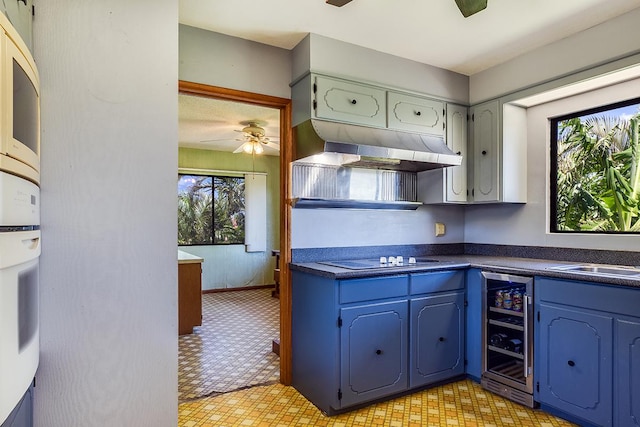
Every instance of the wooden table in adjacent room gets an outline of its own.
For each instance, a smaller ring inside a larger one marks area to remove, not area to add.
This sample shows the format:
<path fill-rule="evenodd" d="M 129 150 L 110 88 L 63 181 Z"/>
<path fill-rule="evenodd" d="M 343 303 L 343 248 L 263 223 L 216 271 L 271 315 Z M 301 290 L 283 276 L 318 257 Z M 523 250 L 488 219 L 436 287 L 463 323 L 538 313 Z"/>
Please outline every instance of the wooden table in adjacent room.
<path fill-rule="evenodd" d="M 202 292 L 201 287 L 202 265 L 203 259 L 178 249 L 178 331 L 180 335 L 193 333 L 193 327 L 202 325 Z"/>

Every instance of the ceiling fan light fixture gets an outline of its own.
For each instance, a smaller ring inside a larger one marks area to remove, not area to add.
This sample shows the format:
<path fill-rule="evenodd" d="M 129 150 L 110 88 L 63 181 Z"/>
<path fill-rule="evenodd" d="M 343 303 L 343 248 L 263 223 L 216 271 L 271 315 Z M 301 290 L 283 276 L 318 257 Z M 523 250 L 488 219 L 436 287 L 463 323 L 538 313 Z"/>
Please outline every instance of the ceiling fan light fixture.
<path fill-rule="evenodd" d="M 259 142 L 254 142 L 253 145 L 253 150 L 255 153 L 256 154 L 262 154 L 264 150 L 263 149 L 263 148 Z"/>
<path fill-rule="evenodd" d="M 250 154 L 253 152 L 253 143 L 249 142 L 245 144 L 243 150 L 245 153 Z"/>
<path fill-rule="evenodd" d="M 463 16 L 466 18 L 474 14 L 483 10 L 487 7 L 487 0 L 455 0 L 458 7 Z"/>

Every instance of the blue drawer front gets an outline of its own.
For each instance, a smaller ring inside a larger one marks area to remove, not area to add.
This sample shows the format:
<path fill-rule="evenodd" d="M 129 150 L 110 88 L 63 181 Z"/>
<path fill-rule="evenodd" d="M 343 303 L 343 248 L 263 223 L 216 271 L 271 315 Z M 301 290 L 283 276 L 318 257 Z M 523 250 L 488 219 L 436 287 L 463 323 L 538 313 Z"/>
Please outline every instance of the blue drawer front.
<path fill-rule="evenodd" d="M 343 304 L 362 301 L 368 301 L 389 298 L 406 296 L 408 293 L 408 276 L 390 276 L 360 279 L 353 279 L 340 281 L 340 303 Z"/>
<path fill-rule="evenodd" d="M 411 274 L 410 279 L 410 292 L 412 295 L 426 293 L 449 291 L 464 289 L 464 270 L 458 271 L 449 271 L 418 274 Z"/>
<path fill-rule="evenodd" d="M 537 297 L 540 301 L 569 305 L 584 308 L 621 314 L 637 317 L 640 311 L 640 288 L 598 284 L 599 283 L 540 277 L 535 277 L 535 286 Z"/>

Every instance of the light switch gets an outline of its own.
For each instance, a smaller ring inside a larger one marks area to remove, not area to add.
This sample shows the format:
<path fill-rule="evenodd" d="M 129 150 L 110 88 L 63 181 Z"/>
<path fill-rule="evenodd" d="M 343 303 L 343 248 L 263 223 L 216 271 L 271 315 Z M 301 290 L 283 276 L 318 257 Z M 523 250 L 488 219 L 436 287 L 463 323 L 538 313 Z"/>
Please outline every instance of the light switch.
<path fill-rule="evenodd" d="M 445 224 L 443 223 L 436 222 L 435 225 L 435 236 L 437 237 L 445 235 L 446 231 Z"/>

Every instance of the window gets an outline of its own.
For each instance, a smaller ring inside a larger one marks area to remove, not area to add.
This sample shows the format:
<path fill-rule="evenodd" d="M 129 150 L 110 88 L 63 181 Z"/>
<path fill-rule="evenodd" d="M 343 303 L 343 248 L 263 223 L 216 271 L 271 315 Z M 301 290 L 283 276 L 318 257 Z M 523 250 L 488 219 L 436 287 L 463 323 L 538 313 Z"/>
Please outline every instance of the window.
<path fill-rule="evenodd" d="M 244 244 L 245 230 L 245 212 L 244 177 L 229 177 L 180 174 L 178 182 L 178 245 L 217 245 Z"/>
<path fill-rule="evenodd" d="M 640 233 L 640 144 L 638 140 L 640 116 L 640 98 L 631 100 L 551 119 L 551 232 Z"/>

